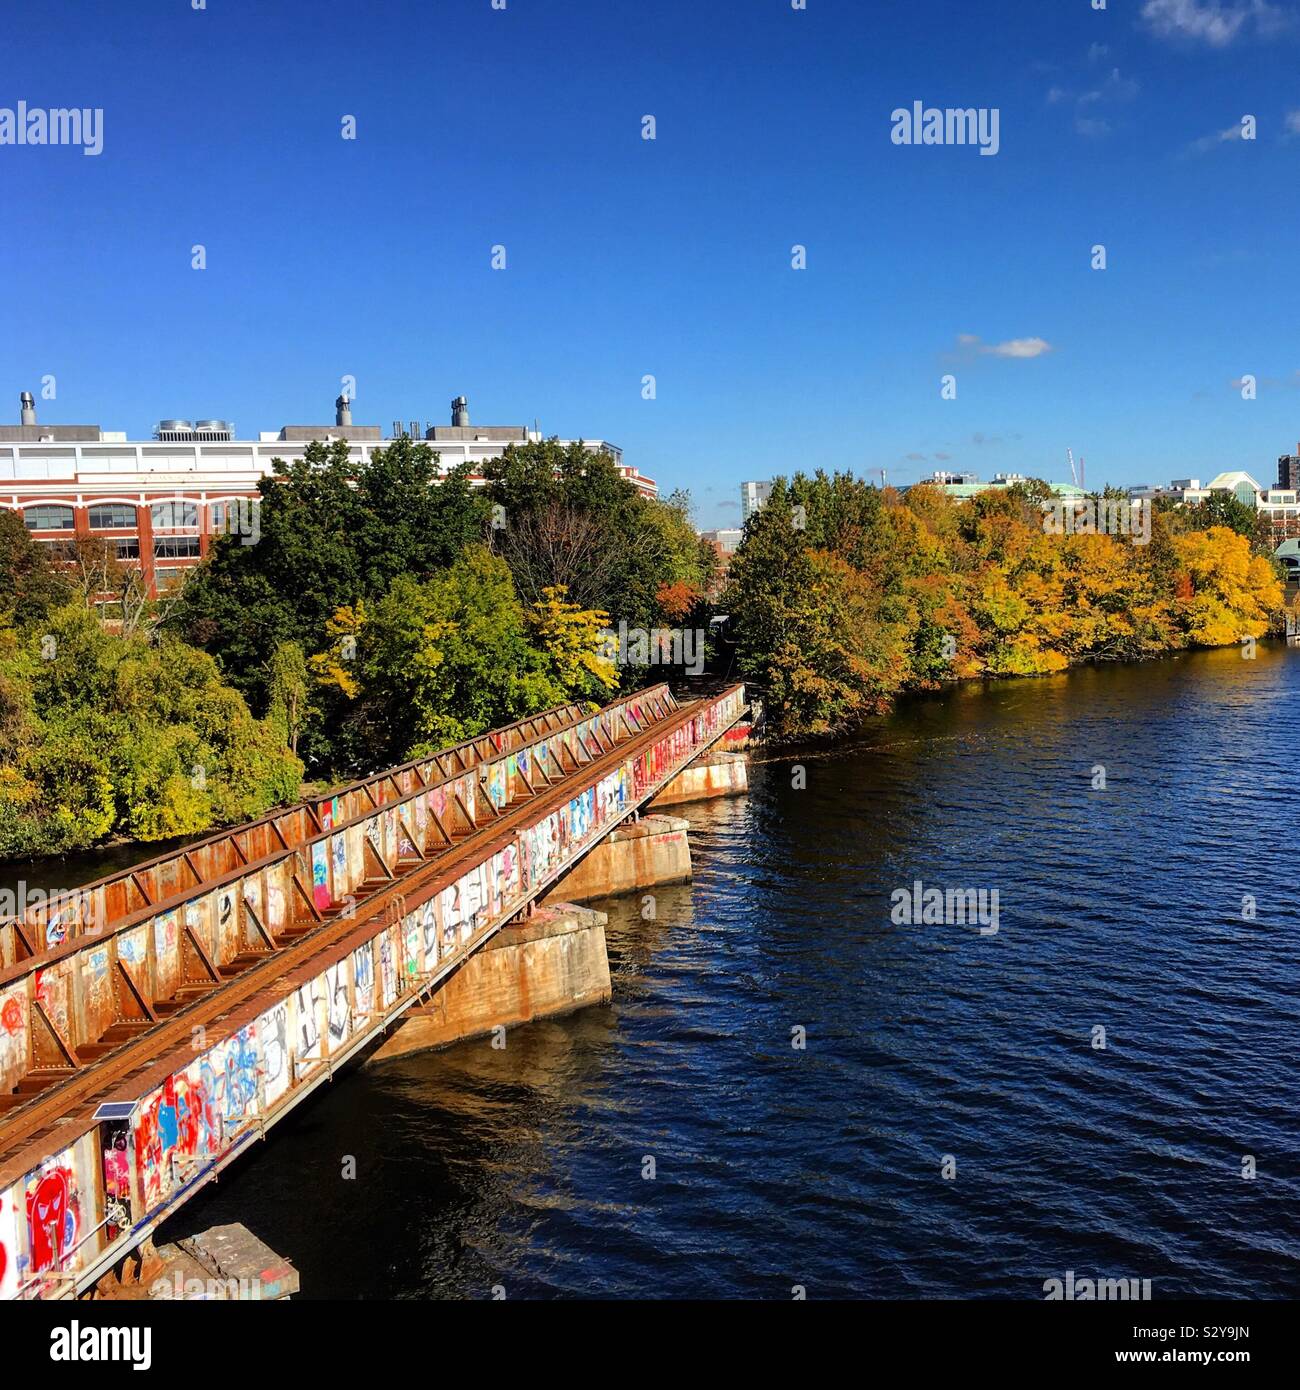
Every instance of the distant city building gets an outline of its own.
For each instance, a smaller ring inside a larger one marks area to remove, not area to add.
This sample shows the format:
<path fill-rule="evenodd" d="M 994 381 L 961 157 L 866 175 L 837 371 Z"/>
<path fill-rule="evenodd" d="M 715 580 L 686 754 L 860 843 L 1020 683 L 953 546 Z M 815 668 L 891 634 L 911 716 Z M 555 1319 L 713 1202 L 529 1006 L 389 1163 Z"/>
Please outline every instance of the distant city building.
<path fill-rule="evenodd" d="M 976 474 L 969 472 L 939 470 L 926 479 L 912 486 L 932 486 L 957 500 L 967 500 L 985 491 L 1003 490 L 1028 482 L 1030 478 L 1020 473 L 996 473 L 991 481 L 981 482 Z M 1046 483 L 1048 487 L 1056 497 L 1067 500 L 1085 497 L 1084 490 L 1072 484 Z M 900 491 L 907 491 L 909 487 L 902 487 Z"/>
<path fill-rule="evenodd" d="M 1278 468 L 1277 487 L 1285 489 L 1291 489 L 1300 491 L 1300 453 L 1280 456 L 1278 460 Z M 1296 447 L 1300 451 L 1300 444 Z"/>
<path fill-rule="evenodd" d="M 1167 500 L 1182 505 L 1194 505 L 1220 493 L 1230 494 L 1257 512 L 1268 521 L 1272 541 L 1276 545 L 1290 538 L 1300 537 L 1300 491 L 1294 486 L 1263 487 L 1249 474 L 1242 470 L 1228 470 L 1217 475 L 1206 484 L 1195 478 L 1174 480 L 1166 486 L 1129 488 L 1130 499 Z"/>
<path fill-rule="evenodd" d="M 1288 582 L 1293 584 L 1300 583 L 1300 538 L 1291 538 L 1283 541 L 1279 546 L 1276 552 L 1276 556 L 1282 563 L 1286 570 Z"/>
<path fill-rule="evenodd" d="M 741 484 L 741 518 L 742 526 L 748 521 L 751 515 L 760 510 L 770 496 L 772 487 L 771 481 L 748 481 Z"/>
<path fill-rule="evenodd" d="M 22 392 L 20 425 L 0 425 L 0 506 L 21 512 L 34 539 L 59 557 L 67 554 L 75 537 L 96 534 L 108 542 L 121 562 L 140 569 L 149 592 L 153 594 L 207 554 L 211 536 L 231 530 L 243 533 L 260 481 L 272 474 L 272 460 L 298 460 L 312 441 L 347 441 L 349 456 L 360 465 L 397 437 L 423 438 L 437 451 L 442 476 L 463 463 L 470 466 L 472 484 L 483 486 L 482 465 L 500 456 L 507 444 L 540 440 L 540 434 L 523 426 L 473 426 L 464 396 L 454 400 L 451 426 L 396 422 L 387 440 L 378 425 L 353 425 L 347 397 L 336 399 L 334 424 L 290 425 L 241 441 L 228 420 L 160 420 L 151 440 L 133 441 L 95 425 L 39 424 L 32 394 Z M 604 440 L 584 440 L 586 449 L 610 453 L 621 475 L 648 499 L 658 496 L 656 482 L 623 462 L 622 449 Z"/>
<path fill-rule="evenodd" d="M 712 543 L 721 558 L 725 559 L 734 554 L 740 544 L 744 534 L 741 528 L 721 528 L 723 529 L 707 530 L 700 533 L 702 538 Z"/>

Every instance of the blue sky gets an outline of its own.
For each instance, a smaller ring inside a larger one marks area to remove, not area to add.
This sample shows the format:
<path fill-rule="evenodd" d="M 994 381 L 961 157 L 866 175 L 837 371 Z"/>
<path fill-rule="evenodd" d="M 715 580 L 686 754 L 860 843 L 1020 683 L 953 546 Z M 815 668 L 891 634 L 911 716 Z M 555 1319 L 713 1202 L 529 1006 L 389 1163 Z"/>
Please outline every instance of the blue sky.
<path fill-rule="evenodd" d="M 1065 448 L 1087 457 L 1089 482 L 1142 483 L 1245 466 L 1264 484 L 1300 436 L 1300 346 L 1296 339 L 1300 72 L 1300 0 L 1049 0 L 806 0 L 541 0 L 337 3 L 159 0 L 8 5 L 0 107 L 103 107 L 104 153 L 0 145 L 0 254 L 6 277 L 0 348 L 0 417 L 17 420 L 17 393 L 54 374 L 58 400 L 41 402 L 42 418 L 146 434 L 160 416 L 233 418 L 242 434 L 327 418 L 344 373 L 357 378 L 357 423 L 447 419 L 450 397 L 466 393 L 475 422 L 540 424 L 546 433 L 609 438 L 664 488 L 690 487 L 701 526 L 735 522 L 740 480 L 824 465 L 911 482 L 939 466 L 1066 476 Z M 919 100 L 928 106 L 997 107 L 1001 149 L 892 144 L 891 112 Z M 1259 399 L 1244 402 L 1234 381 L 1255 374 Z M 1033 338 L 1049 346 L 1033 357 L 1002 346 Z M 1089 268 L 1093 244 L 1106 245 L 1107 270 Z M 1243 115 L 1256 117 L 1257 139 L 1238 139 Z M 943 374 L 956 375 L 957 399 L 940 399 Z M 793 245 L 807 246 L 807 270 L 791 269 Z M 490 268 L 494 244 L 506 246 L 507 270 Z M 206 247 L 207 269 L 191 269 L 193 244 Z M 655 115 L 657 139 L 641 139 L 643 115 Z M 343 116 L 356 116 L 357 139 L 341 139 Z M 643 375 L 656 376 L 657 399 L 642 399 Z"/>

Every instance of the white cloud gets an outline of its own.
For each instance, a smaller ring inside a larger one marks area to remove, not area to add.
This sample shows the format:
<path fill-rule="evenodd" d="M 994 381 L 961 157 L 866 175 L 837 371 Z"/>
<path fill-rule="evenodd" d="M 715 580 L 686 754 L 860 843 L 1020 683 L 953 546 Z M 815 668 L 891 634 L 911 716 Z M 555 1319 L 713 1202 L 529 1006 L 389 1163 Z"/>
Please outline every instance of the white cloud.
<path fill-rule="evenodd" d="M 1240 123 L 1236 123 L 1223 130 L 1213 134 L 1202 137 L 1192 142 L 1188 147 L 1188 153 L 1205 153 L 1225 143 L 1242 140 L 1244 132 L 1243 127 Z"/>
<path fill-rule="evenodd" d="M 1047 341 L 1039 337 L 1032 337 L 1009 340 L 998 344 L 985 344 L 978 335 L 968 334 L 958 334 L 957 341 L 959 347 L 976 350 L 979 354 L 1014 359 L 1026 359 L 1035 358 L 1051 351 L 1052 347 Z"/>
<path fill-rule="evenodd" d="M 1005 358 L 1026 359 L 1038 357 L 1052 351 L 1051 345 L 1039 336 L 1011 340 L 995 345 L 983 345 L 979 350 L 983 353 Z"/>
<path fill-rule="evenodd" d="M 1140 16 L 1158 37 L 1201 42 L 1217 48 L 1227 47 L 1248 31 L 1263 37 L 1277 33 L 1294 23 L 1295 14 L 1267 0 L 1144 0 Z"/>
<path fill-rule="evenodd" d="M 1109 51 L 1109 46 L 1095 42 L 1090 45 L 1087 56 L 1089 62 L 1095 62 L 1108 55 Z"/>
<path fill-rule="evenodd" d="M 1286 113 L 1284 120 L 1284 131 L 1286 137 L 1300 136 L 1300 109 L 1294 109 Z"/>

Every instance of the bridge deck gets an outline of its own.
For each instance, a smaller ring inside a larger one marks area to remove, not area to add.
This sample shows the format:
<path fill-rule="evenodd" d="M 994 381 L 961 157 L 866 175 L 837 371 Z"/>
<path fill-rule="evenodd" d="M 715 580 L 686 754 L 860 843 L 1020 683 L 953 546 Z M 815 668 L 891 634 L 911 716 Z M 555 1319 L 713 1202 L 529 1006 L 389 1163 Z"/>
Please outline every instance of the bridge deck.
<path fill-rule="evenodd" d="M 534 740 L 525 738 L 506 757 L 486 756 L 460 776 L 436 778 L 306 840 L 127 916 L 107 933 L 77 939 L 0 972 L 0 1011 L 13 999 L 27 1002 L 27 1066 L 0 1106 L 0 1250 L 11 1243 L 22 1278 L 0 1296 L 48 1296 L 84 1286 L 293 1105 L 387 1027 L 742 715 L 742 686 L 680 709 L 661 686 Z M 53 1227 L 22 1219 L 27 1211 L 55 1212 Z M 281 893 L 278 916 L 269 895 Z"/>

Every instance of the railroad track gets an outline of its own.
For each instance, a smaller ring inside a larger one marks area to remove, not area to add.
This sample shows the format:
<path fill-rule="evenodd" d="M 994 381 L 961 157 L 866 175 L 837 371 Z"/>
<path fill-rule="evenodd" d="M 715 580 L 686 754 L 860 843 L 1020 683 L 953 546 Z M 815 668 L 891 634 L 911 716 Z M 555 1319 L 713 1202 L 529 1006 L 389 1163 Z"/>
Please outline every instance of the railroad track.
<path fill-rule="evenodd" d="M 83 1130 L 88 1117 L 75 1113 L 101 1101 L 109 1090 L 148 1070 L 159 1058 L 191 1042 L 196 1029 L 206 1029 L 268 989 L 273 984 L 381 917 L 397 917 L 496 852 L 520 829 L 570 801 L 575 787 L 597 780 L 692 718 L 694 705 L 685 705 L 638 733 L 614 740 L 609 750 L 511 805 L 457 842 L 433 852 L 391 881 L 379 883 L 364 904 L 364 911 L 332 912 L 320 923 L 281 934 L 282 948 L 249 962 L 240 973 L 189 998 L 170 1013 L 66 1078 L 54 1082 L 0 1121 L 0 1186 L 22 1171 L 9 1172 L 15 1155 L 68 1124 L 79 1124 Z M 539 883 L 528 899 L 533 900 L 547 885 Z M 481 937 L 465 955 L 481 945 Z"/>

